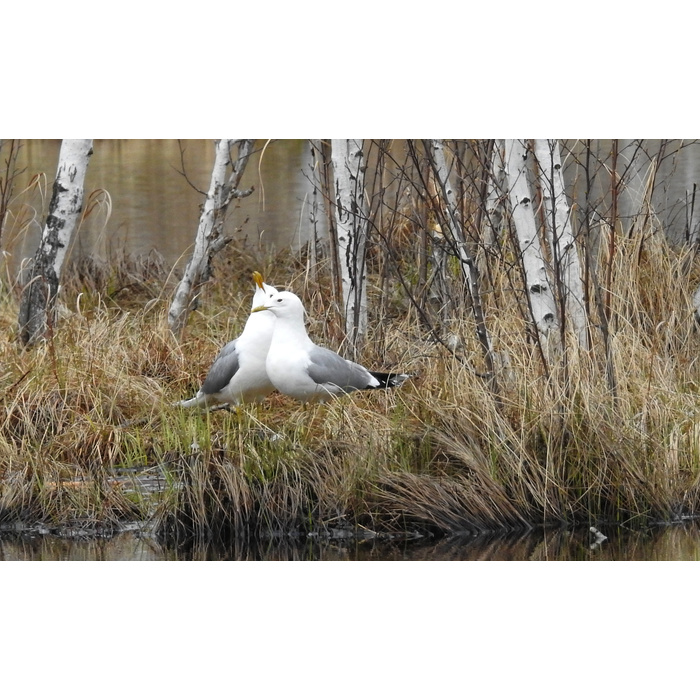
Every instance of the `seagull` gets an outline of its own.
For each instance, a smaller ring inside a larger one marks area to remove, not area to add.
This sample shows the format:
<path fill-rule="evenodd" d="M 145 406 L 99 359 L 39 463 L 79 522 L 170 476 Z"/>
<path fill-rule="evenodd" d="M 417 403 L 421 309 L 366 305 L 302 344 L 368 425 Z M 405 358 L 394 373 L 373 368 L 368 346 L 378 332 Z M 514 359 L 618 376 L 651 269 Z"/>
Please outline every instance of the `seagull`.
<path fill-rule="evenodd" d="M 268 297 L 265 303 L 253 308 L 252 315 L 270 311 L 276 318 L 266 363 L 267 375 L 277 390 L 302 402 L 322 402 L 333 396 L 359 390 L 398 387 L 409 377 L 405 374 L 373 372 L 358 364 L 345 359 L 331 350 L 314 344 L 307 335 L 304 323 L 304 307 L 298 296 L 291 292 L 284 291 Z"/>
<path fill-rule="evenodd" d="M 261 401 L 275 389 L 268 377 L 265 364 L 275 322 L 275 316 L 270 312 L 250 314 L 240 336 L 225 345 L 215 359 L 201 388 L 192 399 L 181 401 L 175 404 L 184 407 L 202 407 L 207 408 Z M 253 278 L 257 286 L 253 299 L 252 308 L 258 307 L 277 294 L 277 289 L 264 283 L 263 279 L 259 272 L 253 272 Z"/>

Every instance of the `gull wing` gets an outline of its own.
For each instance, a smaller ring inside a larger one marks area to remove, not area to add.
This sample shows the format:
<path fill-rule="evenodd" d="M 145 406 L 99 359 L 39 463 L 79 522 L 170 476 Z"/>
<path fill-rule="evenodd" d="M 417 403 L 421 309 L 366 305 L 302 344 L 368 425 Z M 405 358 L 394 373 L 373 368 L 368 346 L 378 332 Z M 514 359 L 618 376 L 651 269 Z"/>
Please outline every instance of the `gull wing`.
<path fill-rule="evenodd" d="M 379 383 L 365 368 L 358 364 L 348 361 L 329 349 L 315 345 L 309 354 L 309 364 L 307 368 L 307 372 L 311 379 L 318 384 L 333 384 L 347 390 L 373 388 Z"/>
<path fill-rule="evenodd" d="M 236 339 L 226 344 L 219 353 L 213 363 L 202 386 L 201 391 L 206 394 L 215 394 L 223 390 L 231 380 L 239 368 L 239 361 L 238 352 L 236 346 Z"/>

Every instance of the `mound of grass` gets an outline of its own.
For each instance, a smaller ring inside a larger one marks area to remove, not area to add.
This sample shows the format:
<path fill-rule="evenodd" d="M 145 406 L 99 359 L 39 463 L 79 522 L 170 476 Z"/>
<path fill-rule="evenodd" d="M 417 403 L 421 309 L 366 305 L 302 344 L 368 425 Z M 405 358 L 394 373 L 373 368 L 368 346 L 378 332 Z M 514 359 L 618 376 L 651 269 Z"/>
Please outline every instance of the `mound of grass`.
<path fill-rule="evenodd" d="M 150 521 L 166 539 L 298 536 L 367 537 L 413 533 L 449 534 L 521 529 L 547 524 L 611 521 L 630 524 L 669 521 L 698 514 L 700 491 L 700 422 L 697 409 L 699 339 L 693 325 L 687 283 L 688 253 L 675 253 L 656 237 L 642 250 L 624 241 L 618 249 L 612 294 L 612 357 L 618 382 L 612 392 L 594 319 L 591 351 L 569 348 L 565 362 L 553 351 L 544 367 L 498 268 L 491 270 L 494 284 L 484 308 L 500 361 L 496 387 L 484 380 L 479 344 L 468 316 L 449 319 L 456 352 L 434 342 L 409 304 L 379 305 L 380 284 L 371 288 L 370 308 L 382 308 L 382 324 L 375 324 L 359 361 L 378 369 L 399 369 L 413 376 L 399 391 L 357 393 L 325 405 L 303 406 L 275 394 L 261 406 L 204 414 L 171 405 L 195 392 L 220 346 L 240 332 L 250 306 L 249 264 L 209 286 L 192 316 L 185 338 L 178 343 L 166 326 L 170 274 L 153 262 L 95 272 L 86 264 L 65 283 L 64 312 L 46 342 L 22 351 L 15 340 L 16 299 L 5 292 L 0 308 L 0 520 L 111 528 L 136 520 Z M 338 328 L 328 310 L 329 295 L 310 284 L 302 263 L 275 263 L 271 283 L 298 291 L 306 300 L 314 340 L 337 349 Z"/>

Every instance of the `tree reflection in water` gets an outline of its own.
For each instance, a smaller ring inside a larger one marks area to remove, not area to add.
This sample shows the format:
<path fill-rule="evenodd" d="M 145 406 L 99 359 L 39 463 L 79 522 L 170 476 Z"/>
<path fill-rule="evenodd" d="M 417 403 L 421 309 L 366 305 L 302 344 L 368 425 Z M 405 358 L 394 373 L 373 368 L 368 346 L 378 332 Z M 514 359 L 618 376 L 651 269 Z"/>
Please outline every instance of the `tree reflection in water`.
<path fill-rule="evenodd" d="M 697 560 L 700 556 L 700 524 L 691 520 L 683 524 L 639 530 L 598 526 L 607 538 L 600 543 L 588 528 L 534 530 L 527 533 L 512 535 L 492 534 L 473 537 L 408 540 L 357 540 L 282 539 L 247 542 L 236 540 L 226 543 L 206 541 L 189 541 L 176 545 L 161 543 L 146 533 L 136 530 L 103 537 L 78 536 L 68 537 L 32 532 L 0 532 L 0 561 L 66 560 L 71 561 L 212 561 L 531 561 L 666 561 Z"/>

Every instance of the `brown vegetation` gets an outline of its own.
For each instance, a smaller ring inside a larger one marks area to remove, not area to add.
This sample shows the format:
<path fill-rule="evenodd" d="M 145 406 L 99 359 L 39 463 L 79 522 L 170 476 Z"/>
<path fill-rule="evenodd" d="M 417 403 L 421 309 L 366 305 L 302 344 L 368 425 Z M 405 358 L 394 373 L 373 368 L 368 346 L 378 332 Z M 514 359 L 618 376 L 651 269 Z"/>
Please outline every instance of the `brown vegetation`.
<path fill-rule="evenodd" d="M 309 313 L 309 333 L 318 342 L 342 351 L 340 324 L 328 257 L 284 252 L 263 263 L 235 246 L 215 265 L 214 278 L 203 291 L 183 337 L 177 341 L 168 329 L 166 316 L 175 278 L 156 256 L 118 259 L 108 266 L 78 260 L 65 274 L 61 316 L 44 343 L 23 351 L 16 342 L 17 292 L 5 283 L 0 301 L 0 520 L 112 528 L 133 520 L 149 520 L 164 537 L 175 539 L 305 535 L 374 536 L 413 532 L 447 534 L 528 528 L 539 524 L 613 522 L 641 524 L 698 515 L 700 503 L 700 420 L 696 411 L 700 347 L 690 297 L 699 275 L 694 249 L 673 249 L 652 222 L 634 235 L 615 237 L 615 246 L 595 245 L 579 231 L 579 243 L 585 252 L 592 347 L 541 347 L 532 328 L 507 221 L 495 245 L 482 245 L 474 223 L 478 207 L 464 204 L 464 228 L 476 246 L 481 271 L 483 316 L 493 344 L 495 377 L 489 374 L 466 291 L 446 240 L 442 268 L 428 254 L 440 241 L 425 234 L 433 206 L 407 187 L 400 175 L 391 207 L 383 189 L 369 255 L 370 333 L 358 359 L 377 371 L 396 369 L 413 375 L 398 391 L 357 393 L 325 405 L 303 406 L 275 393 L 263 405 L 205 414 L 172 406 L 196 391 L 219 347 L 240 332 L 250 309 L 252 269 L 262 268 L 266 281 L 300 294 Z M 606 274 L 605 305 L 593 303 L 602 273 Z M 595 234 L 604 243 L 613 234 L 602 223 Z"/>
<path fill-rule="evenodd" d="M 594 354 L 569 355 L 567 389 L 553 371 L 546 377 L 531 344 L 523 341 L 523 322 L 516 306 L 492 299 L 488 313 L 498 351 L 505 359 L 496 396 L 470 363 L 480 354 L 469 320 L 454 319 L 451 331 L 460 339 L 459 356 L 433 341 L 417 321 L 413 307 L 393 304 L 367 344 L 362 362 L 376 368 L 398 367 L 414 376 L 400 391 L 359 393 L 326 405 L 306 407 L 275 394 L 264 404 L 235 412 L 197 413 L 170 406 L 195 391 L 219 345 L 239 332 L 246 318 L 251 286 L 242 273 L 234 289 L 213 284 L 180 345 L 166 328 L 165 279 L 143 264 L 141 277 L 124 269 L 110 271 L 111 279 L 128 280 L 131 291 L 104 298 L 77 269 L 67 284 L 64 316 L 46 343 L 24 352 L 14 340 L 15 301 L 7 297 L 2 304 L 0 435 L 0 518 L 109 528 L 125 521 L 151 519 L 162 533 L 172 537 L 333 533 L 471 532 L 551 523 L 611 520 L 629 522 L 666 521 L 697 512 L 700 477 L 700 424 L 696 416 L 697 357 L 700 346 L 680 269 L 688 261 L 656 237 L 644 256 L 632 244 L 620 247 L 612 297 L 618 321 L 613 348 L 618 375 L 617 395 L 611 393 Z M 284 267 L 279 260 L 269 264 L 271 281 L 283 287 L 286 280 L 309 302 L 311 333 L 324 343 L 323 296 L 304 288 L 302 268 Z"/>

